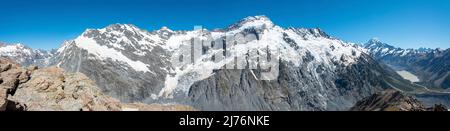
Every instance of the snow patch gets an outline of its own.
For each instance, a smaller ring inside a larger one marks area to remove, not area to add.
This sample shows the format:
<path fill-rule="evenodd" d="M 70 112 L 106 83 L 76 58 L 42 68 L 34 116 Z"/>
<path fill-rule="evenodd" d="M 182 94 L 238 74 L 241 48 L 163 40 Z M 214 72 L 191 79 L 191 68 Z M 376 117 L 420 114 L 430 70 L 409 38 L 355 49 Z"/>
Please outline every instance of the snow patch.
<path fill-rule="evenodd" d="M 109 58 L 118 61 L 123 62 L 127 64 L 135 70 L 138 71 L 147 72 L 151 72 L 149 68 L 148 69 L 148 65 L 140 61 L 134 61 L 130 59 L 125 56 L 120 52 L 114 49 L 109 48 L 105 46 L 100 45 L 94 40 L 93 39 L 82 36 L 79 37 L 75 39 L 76 46 L 77 46 L 87 51 L 91 54 L 102 60 L 105 60 Z"/>

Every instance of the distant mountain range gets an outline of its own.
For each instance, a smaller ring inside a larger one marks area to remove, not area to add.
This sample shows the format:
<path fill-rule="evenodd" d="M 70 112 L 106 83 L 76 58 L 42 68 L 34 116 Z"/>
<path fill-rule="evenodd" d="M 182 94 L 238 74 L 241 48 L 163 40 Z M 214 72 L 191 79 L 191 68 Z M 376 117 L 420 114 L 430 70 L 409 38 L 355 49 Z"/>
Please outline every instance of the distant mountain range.
<path fill-rule="evenodd" d="M 11 44 L 1 43 L 0 41 L 0 56 L 2 57 L 6 57 L 10 58 L 14 60 L 22 65 L 27 66 L 31 65 L 46 66 L 50 64 L 50 58 L 54 56 L 55 50 L 50 50 L 50 51 L 39 49 L 32 49 L 22 44 Z"/>
<path fill-rule="evenodd" d="M 308 29 L 304 28 L 283 28 L 274 24 L 270 19 L 264 16 L 251 16 L 243 19 L 223 29 L 211 30 L 200 28 L 189 31 L 174 31 L 165 27 L 155 31 L 147 31 L 130 24 L 114 24 L 101 29 L 88 29 L 75 39 L 67 41 L 57 50 L 44 53 L 18 45 L 5 45 L 0 48 L 0 52 L 22 64 L 27 65 L 35 64 L 43 66 L 55 66 L 60 67 L 70 72 L 81 72 L 96 82 L 103 92 L 125 102 L 164 103 L 178 103 L 192 106 L 197 109 L 204 110 L 348 110 L 358 101 L 376 92 L 388 89 L 394 89 L 405 92 L 418 93 L 428 92 L 427 86 L 436 87 L 437 91 L 444 92 L 448 87 L 448 50 L 433 49 L 402 49 L 393 47 L 375 40 L 371 40 L 364 46 L 349 43 L 331 36 L 317 28 Z M 420 84 L 410 82 L 398 74 L 395 70 L 406 70 L 418 75 L 420 79 Z M 266 74 L 274 71 L 275 79 L 265 80 Z M 12 47 L 25 49 L 12 51 Z M 267 66 L 271 68 L 262 69 Z"/>
<path fill-rule="evenodd" d="M 450 49 L 432 49 L 428 48 L 410 49 L 404 49 L 396 47 L 383 43 L 376 39 L 372 39 L 365 44 L 364 47 L 367 48 L 370 54 L 377 59 L 387 64 L 391 67 L 396 70 L 405 70 L 417 75 L 420 80 L 419 84 L 432 88 L 442 89 L 450 92 Z"/>

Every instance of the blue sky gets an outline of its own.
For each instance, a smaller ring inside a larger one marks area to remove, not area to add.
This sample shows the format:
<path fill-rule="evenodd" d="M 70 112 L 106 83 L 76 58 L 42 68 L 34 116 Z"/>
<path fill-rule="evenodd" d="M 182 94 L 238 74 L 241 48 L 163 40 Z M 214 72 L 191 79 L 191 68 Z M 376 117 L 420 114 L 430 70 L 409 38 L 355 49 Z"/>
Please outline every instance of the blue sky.
<path fill-rule="evenodd" d="M 59 47 L 64 40 L 74 39 L 87 28 L 101 28 L 114 23 L 129 23 L 148 30 L 155 30 L 165 25 L 174 30 L 191 30 L 196 25 L 201 25 L 210 29 L 225 27 L 247 16 L 262 15 L 268 16 L 274 23 L 283 27 L 300 27 L 313 28 L 318 27 L 335 37 L 351 42 L 362 43 L 371 38 L 376 37 L 383 41 L 404 48 L 435 47 L 450 48 L 450 0 L 444 0 L 147 0 L 54 0 L 3 0 L 0 4 L 0 41 L 11 43 L 23 43 L 33 48 L 41 48 L 46 49 Z"/>

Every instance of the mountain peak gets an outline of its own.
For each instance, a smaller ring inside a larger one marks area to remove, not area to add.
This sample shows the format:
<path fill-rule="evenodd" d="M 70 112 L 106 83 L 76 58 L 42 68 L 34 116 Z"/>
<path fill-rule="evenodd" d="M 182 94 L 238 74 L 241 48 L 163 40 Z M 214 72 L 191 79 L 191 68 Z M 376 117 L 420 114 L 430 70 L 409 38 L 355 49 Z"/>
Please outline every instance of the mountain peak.
<path fill-rule="evenodd" d="M 166 26 L 162 26 L 159 30 L 156 31 L 159 32 L 172 32 L 170 33 L 175 32 Z"/>
<path fill-rule="evenodd" d="M 0 47 L 5 47 L 5 46 L 17 48 L 23 49 L 24 48 L 30 48 L 25 45 L 21 43 L 4 43 L 0 42 Z"/>
<path fill-rule="evenodd" d="M 378 39 L 380 38 L 375 37 L 373 38 L 372 38 L 367 42 L 370 43 L 380 43 L 382 42 Z"/>
<path fill-rule="evenodd" d="M 166 26 L 162 26 L 160 30 L 171 30 Z"/>
<path fill-rule="evenodd" d="M 267 16 L 263 15 L 260 15 L 256 16 L 249 16 L 241 20 L 246 21 L 251 21 L 258 20 L 267 21 L 271 21 Z"/>
<path fill-rule="evenodd" d="M 370 48 L 379 47 L 392 49 L 397 48 L 393 46 L 382 42 L 378 39 L 380 38 L 376 38 L 376 37 L 371 39 L 364 45 L 366 48 Z"/>
<path fill-rule="evenodd" d="M 84 31 L 81 36 L 92 35 L 94 32 L 94 34 L 99 33 L 109 32 L 114 31 L 120 32 L 131 31 L 139 31 L 140 29 L 134 25 L 130 24 L 125 24 L 115 23 L 117 24 L 113 24 L 106 26 L 107 27 L 97 29 L 89 28 Z"/>
<path fill-rule="evenodd" d="M 240 29 L 255 28 L 269 28 L 274 26 L 274 23 L 267 17 L 263 15 L 259 15 L 261 16 L 250 16 L 243 19 L 232 25 L 228 27 L 228 30 Z"/>

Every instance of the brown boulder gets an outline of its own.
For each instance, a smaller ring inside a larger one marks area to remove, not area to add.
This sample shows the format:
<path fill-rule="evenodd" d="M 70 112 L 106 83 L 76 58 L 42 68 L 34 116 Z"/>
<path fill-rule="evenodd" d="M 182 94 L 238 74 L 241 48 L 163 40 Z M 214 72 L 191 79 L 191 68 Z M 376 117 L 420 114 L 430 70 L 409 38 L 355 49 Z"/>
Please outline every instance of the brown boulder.
<path fill-rule="evenodd" d="M 31 72 L 26 70 L 26 69 L 21 68 L 20 65 L 16 64 L 10 60 L 8 59 L 0 58 L 0 82 L 0 86 L 1 86 L 6 89 L 8 93 L 14 93 L 20 83 L 24 83 L 28 81 L 30 77 Z"/>
<path fill-rule="evenodd" d="M 12 64 L 7 63 L 5 64 L 0 64 L 0 72 L 3 72 L 9 70 L 11 68 Z"/>

